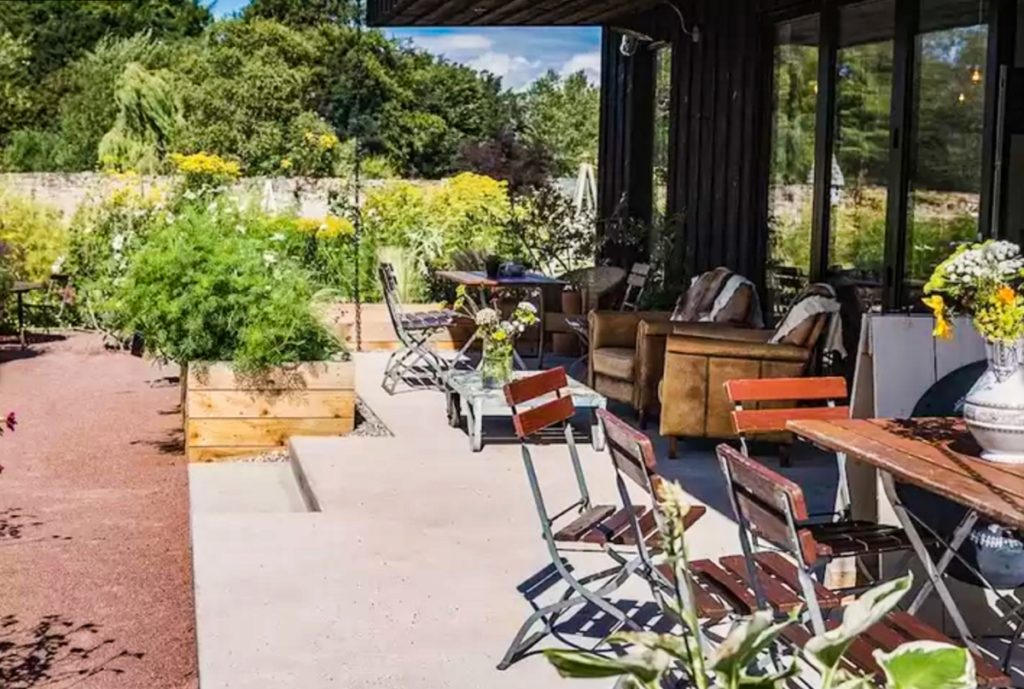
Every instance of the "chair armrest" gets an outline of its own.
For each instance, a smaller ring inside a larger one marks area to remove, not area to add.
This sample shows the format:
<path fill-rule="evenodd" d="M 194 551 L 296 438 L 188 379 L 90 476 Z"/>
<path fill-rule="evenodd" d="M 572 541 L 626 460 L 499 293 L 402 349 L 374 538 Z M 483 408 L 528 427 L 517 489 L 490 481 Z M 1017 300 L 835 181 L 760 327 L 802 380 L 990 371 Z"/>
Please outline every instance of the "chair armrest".
<path fill-rule="evenodd" d="M 634 348 L 636 344 L 637 330 L 641 321 L 662 322 L 667 322 L 670 314 L 665 312 L 597 311 L 591 311 L 589 315 L 590 336 L 591 348 L 596 349 L 608 347 Z"/>
<path fill-rule="evenodd" d="M 792 345 L 784 344 L 774 344 L 717 338 L 672 335 L 668 337 L 666 352 L 673 354 L 754 360 L 762 360 L 782 362 L 806 362 L 811 356 L 810 350 Z"/>
<path fill-rule="evenodd" d="M 759 342 L 764 343 L 771 339 L 775 331 L 768 329 L 743 328 L 732 325 L 705 322 L 697 323 L 672 323 L 672 335 L 687 336 L 742 341 Z"/>
<path fill-rule="evenodd" d="M 638 326 L 636 339 L 635 384 L 637 409 L 644 410 L 656 401 L 658 385 L 663 375 L 667 339 L 672 329 L 672 323 L 666 320 L 653 321 L 643 320 Z"/>

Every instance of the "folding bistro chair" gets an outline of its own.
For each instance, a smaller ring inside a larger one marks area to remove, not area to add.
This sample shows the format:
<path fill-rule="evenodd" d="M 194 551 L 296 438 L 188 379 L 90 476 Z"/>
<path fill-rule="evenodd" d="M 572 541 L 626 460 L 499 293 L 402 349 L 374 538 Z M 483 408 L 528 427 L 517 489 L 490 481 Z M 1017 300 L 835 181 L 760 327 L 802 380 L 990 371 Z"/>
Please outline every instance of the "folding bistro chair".
<path fill-rule="evenodd" d="M 553 604 L 535 609 L 518 631 L 498 667 L 502 671 L 523 657 L 527 651 L 546 636 L 554 634 L 554 626 L 559 615 L 569 608 L 589 603 L 616 620 L 618 625 L 639 629 L 624 613 L 607 600 L 607 596 L 623 585 L 640 564 L 639 560 L 628 560 L 617 553 L 612 546 L 623 544 L 630 533 L 629 515 L 613 506 L 593 504 L 575 443 L 570 422 L 576 412 L 571 397 L 565 393 L 568 383 L 564 368 L 557 368 L 509 383 L 505 387 L 506 400 L 512 408 L 514 429 L 521 442 L 522 458 L 540 522 L 542 533 L 553 568 L 568 587 L 564 596 Z M 577 496 L 572 503 L 554 513 L 548 509 L 530 450 L 529 440 L 548 430 L 561 426 L 576 480 Z M 587 549 L 583 546 L 600 547 L 615 561 L 612 567 L 584 577 L 574 575 L 562 556 L 565 551 Z M 544 631 L 526 636 L 537 623 L 543 624 Z"/>
<path fill-rule="evenodd" d="M 848 398 L 847 383 L 843 377 L 830 377 L 820 378 L 807 377 L 799 378 L 738 379 L 725 382 L 727 399 L 736 407 L 732 415 L 733 426 L 739 438 L 743 453 L 749 456 L 748 438 L 769 436 L 777 438 L 788 435 L 786 423 L 796 420 L 838 420 L 850 418 L 850 406 L 836 404 Z M 850 501 L 847 478 L 845 453 L 837 453 L 839 484 L 839 495 L 848 516 Z M 780 462 L 782 466 L 790 466 L 788 458 L 784 453 Z M 744 408 L 749 404 L 766 405 L 770 408 Z M 820 406 L 796 406 L 808 402 L 817 402 Z"/>
<path fill-rule="evenodd" d="M 747 570 L 744 578 L 752 584 L 759 609 L 768 609 L 768 587 L 772 582 L 759 575 L 760 568 L 782 577 L 782 573 L 773 571 L 774 564 L 782 560 L 796 564 L 797 580 L 788 584 L 797 586 L 807 607 L 812 632 L 818 636 L 839 623 L 835 620 L 827 621 L 823 611 L 835 607 L 835 594 L 820 586 L 813 571 L 834 558 L 906 548 L 906 535 L 899 529 L 876 524 L 873 533 L 868 524 L 861 522 L 843 522 L 818 523 L 810 518 L 803 492 L 798 485 L 724 443 L 717 450 L 739 527 L 740 539 Z M 856 641 L 850 649 L 848 661 L 856 670 L 881 676 L 881 671 L 873 657 L 874 649 L 889 651 L 906 642 L 926 640 L 954 643 L 943 634 L 907 612 L 893 611 Z M 1009 687 L 1012 683 L 995 665 L 975 654 L 978 685 L 984 687 Z M 800 627 L 794 627 L 788 638 L 798 645 L 803 645 L 811 633 Z M 755 535 L 777 547 L 781 552 L 760 550 L 753 541 Z"/>
<path fill-rule="evenodd" d="M 429 344 L 430 339 L 437 333 L 451 326 L 459 316 L 455 311 L 447 310 L 404 314 L 398 292 L 397 281 L 391 264 L 382 262 L 379 267 L 378 272 L 390 318 L 401 347 L 391 354 L 386 366 L 382 383 L 384 390 L 393 395 L 399 384 L 415 382 L 441 388 L 445 374 L 450 368 L 450 363 L 440 356 Z"/>

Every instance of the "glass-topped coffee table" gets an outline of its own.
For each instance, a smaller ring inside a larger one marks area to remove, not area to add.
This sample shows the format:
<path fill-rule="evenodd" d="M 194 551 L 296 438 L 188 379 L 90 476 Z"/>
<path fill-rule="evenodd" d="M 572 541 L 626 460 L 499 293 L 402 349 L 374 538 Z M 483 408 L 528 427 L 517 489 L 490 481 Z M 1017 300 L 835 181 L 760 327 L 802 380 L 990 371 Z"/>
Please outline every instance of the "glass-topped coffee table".
<path fill-rule="evenodd" d="M 483 418 L 488 417 L 512 417 L 512 411 L 505 399 L 503 389 L 484 389 L 481 371 L 452 371 L 445 376 L 448 416 L 449 424 L 453 427 L 459 427 L 462 415 L 466 417 L 471 446 L 474 452 L 481 451 L 483 444 Z M 605 444 L 604 434 L 594 411 L 606 407 L 607 399 L 582 383 L 570 378 L 568 388 L 577 409 L 591 409 L 592 434 L 591 439 L 593 449 L 603 451 Z M 517 379 L 537 374 L 532 371 L 517 371 L 512 375 Z"/>

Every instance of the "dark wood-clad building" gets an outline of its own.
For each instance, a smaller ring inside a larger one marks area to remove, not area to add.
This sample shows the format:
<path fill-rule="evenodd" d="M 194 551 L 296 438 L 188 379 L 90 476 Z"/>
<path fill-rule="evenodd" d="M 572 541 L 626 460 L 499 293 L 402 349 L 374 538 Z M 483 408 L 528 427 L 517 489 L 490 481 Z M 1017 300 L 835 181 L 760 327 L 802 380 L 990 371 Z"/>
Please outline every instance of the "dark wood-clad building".
<path fill-rule="evenodd" d="M 603 216 L 624 212 L 644 220 L 656 215 L 682 218 L 676 239 L 678 260 L 691 272 L 726 264 L 774 291 L 784 290 L 787 279 L 842 278 L 873 289 L 875 305 L 894 310 L 912 304 L 925 274 L 952 242 L 975 236 L 1020 239 L 1024 233 L 1024 0 L 532 0 L 369 0 L 369 23 L 379 26 L 556 26 L 595 25 L 603 27 L 602 117 L 598 167 L 599 203 Z"/>

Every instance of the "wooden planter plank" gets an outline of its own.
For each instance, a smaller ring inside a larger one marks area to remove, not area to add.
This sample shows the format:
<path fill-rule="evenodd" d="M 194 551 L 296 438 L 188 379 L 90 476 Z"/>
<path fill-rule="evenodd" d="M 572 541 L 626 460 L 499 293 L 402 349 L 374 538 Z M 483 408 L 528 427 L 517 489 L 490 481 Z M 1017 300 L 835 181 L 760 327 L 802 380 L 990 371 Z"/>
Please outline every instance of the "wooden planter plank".
<path fill-rule="evenodd" d="M 242 448 L 284 445 L 291 435 L 340 435 L 350 432 L 354 426 L 354 418 L 339 418 L 337 419 L 189 419 L 188 443 L 192 447 L 205 447 L 232 446 Z"/>
<path fill-rule="evenodd" d="M 188 390 L 258 390 L 262 391 L 275 390 L 353 390 L 355 383 L 355 369 L 352 363 L 327 362 L 325 363 L 305 363 L 284 369 L 277 369 L 258 377 L 244 376 L 238 378 L 229 364 L 217 363 L 208 365 L 194 364 L 189 366 Z"/>
<path fill-rule="evenodd" d="M 290 437 L 298 435 L 339 436 L 352 432 L 355 424 L 355 365 L 351 362 L 303 363 L 274 371 L 258 377 L 236 376 L 230 365 L 223 363 L 189 366 L 185 401 L 186 449 L 189 461 L 214 461 L 239 455 L 251 455 L 284 448 Z"/>
<path fill-rule="evenodd" d="M 187 410 L 190 419 L 266 418 L 287 419 L 354 418 L 355 401 L 351 391 L 337 390 L 311 390 L 272 392 L 220 390 L 197 390 L 189 392 Z"/>

